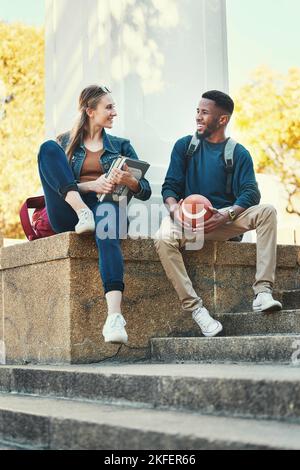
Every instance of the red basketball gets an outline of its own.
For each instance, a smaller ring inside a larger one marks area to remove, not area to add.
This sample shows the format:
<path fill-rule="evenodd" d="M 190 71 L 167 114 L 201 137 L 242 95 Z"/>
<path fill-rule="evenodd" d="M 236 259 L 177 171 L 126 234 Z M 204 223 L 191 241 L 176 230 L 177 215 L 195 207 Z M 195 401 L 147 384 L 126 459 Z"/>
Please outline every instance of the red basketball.
<path fill-rule="evenodd" d="M 206 221 L 212 217 L 212 212 L 208 210 L 208 207 L 212 207 L 212 205 L 208 199 L 201 195 L 195 194 L 189 196 L 185 198 L 180 207 L 178 217 L 179 215 L 180 220 L 184 221 L 190 224 L 192 228 L 196 228 L 196 224 Z"/>

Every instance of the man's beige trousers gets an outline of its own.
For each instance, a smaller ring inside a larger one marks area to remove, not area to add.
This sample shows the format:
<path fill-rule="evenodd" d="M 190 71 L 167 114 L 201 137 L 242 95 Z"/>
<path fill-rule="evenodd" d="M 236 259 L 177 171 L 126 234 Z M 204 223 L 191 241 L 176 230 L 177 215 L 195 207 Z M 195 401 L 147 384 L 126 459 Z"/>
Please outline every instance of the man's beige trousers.
<path fill-rule="evenodd" d="M 228 240 L 246 232 L 255 229 L 257 234 L 257 245 L 256 276 L 253 288 L 255 295 L 261 292 L 272 292 L 275 279 L 277 242 L 277 220 L 276 211 L 274 207 L 270 205 L 259 205 L 251 207 L 238 216 L 236 220 L 220 227 L 211 233 L 204 235 L 205 240 L 224 241 Z M 179 225 L 175 224 L 168 215 L 163 220 L 160 228 L 155 237 L 155 245 L 162 264 L 168 277 L 172 283 L 181 301 L 183 310 L 190 312 L 202 305 L 202 300 L 196 293 L 193 287 L 185 267 L 181 251 L 191 239 L 184 236 Z"/>

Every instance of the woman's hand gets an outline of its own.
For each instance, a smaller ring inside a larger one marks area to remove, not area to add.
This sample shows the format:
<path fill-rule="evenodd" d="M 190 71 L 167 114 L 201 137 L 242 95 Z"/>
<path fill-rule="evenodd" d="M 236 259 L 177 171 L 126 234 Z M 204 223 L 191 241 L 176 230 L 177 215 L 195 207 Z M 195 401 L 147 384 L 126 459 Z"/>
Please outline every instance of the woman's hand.
<path fill-rule="evenodd" d="M 139 190 L 139 183 L 137 179 L 133 176 L 128 165 L 124 164 L 123 166 L 123 170 L 117 168 L 113 169 L 109 179 L 110 182 L 115 185 L 124 185 L 134 192 L 138 192 Z"/>
<path fill-rule="evenodd" d="M 90 187 L 91 191 L 95 192 L 98 194 L 110 194 L 113 192 L 114 188 L 114 184 L 112 184 L 111 180 L 106 178 L 105 173 L 98 178 L 94 181 L 90 182 Z"/>

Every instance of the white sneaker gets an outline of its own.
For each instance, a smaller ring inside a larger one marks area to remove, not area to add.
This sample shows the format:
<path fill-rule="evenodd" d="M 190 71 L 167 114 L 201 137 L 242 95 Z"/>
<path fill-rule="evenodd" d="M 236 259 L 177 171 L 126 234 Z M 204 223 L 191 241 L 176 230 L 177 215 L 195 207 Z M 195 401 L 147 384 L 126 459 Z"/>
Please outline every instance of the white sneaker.
<path fill-rule="evenodd" d="M 121 313 L 114 314 L 108 315 L 107 319 L 103 328 L 103 334 L 105 342 L 122 343 L 127 343 L 128 339 L 128 336 L 125 329 L 126 321 Z"/>
<path fill-rule="evenodd" d="M 218 321 L 213 319 L 210 315 L 208 311 L 205 307 L 200 307 L 192 313 L 192 316 L 200 328 L 204 336 L 208 337 L 212 337 L 216 335 L 220 332 L 221 332 L 223 328 L 222 324 Z"/>
<path fill-rule="evenodd" d="M 77 234 L 88 233 L 93 233 L 95 230 L 95 224 L 93 212 L 89 209 L 84 208 L 77 212 L 77 213 L 79 220 L 76 226 L 75 227 L 75 231 Z"/>
<path fill-rule="evenodd" d="M 257 312 L 270 311 L 278 311 L 282 309 L 282 304 L 278 301 L 274 300 L 272 294 L 268 292 L 262 292 L 257 295 L 253 302 L 253 311 Z"/>

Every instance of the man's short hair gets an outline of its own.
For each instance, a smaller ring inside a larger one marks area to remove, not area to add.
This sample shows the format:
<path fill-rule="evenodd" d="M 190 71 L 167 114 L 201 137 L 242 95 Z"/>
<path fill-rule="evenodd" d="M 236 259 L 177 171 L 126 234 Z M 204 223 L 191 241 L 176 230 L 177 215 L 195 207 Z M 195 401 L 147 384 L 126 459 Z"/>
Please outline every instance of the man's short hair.
<path fill-rule="evenodd" d="M 206 92 L 202 95 L 202 98 L 208 99 L 214 101 L 217 106 L 231 115 L 233 115 L 232 114 L 234 110 L 234 103 L 231 97 L 228 95 L 220 91 L 214 90 Z"/>

